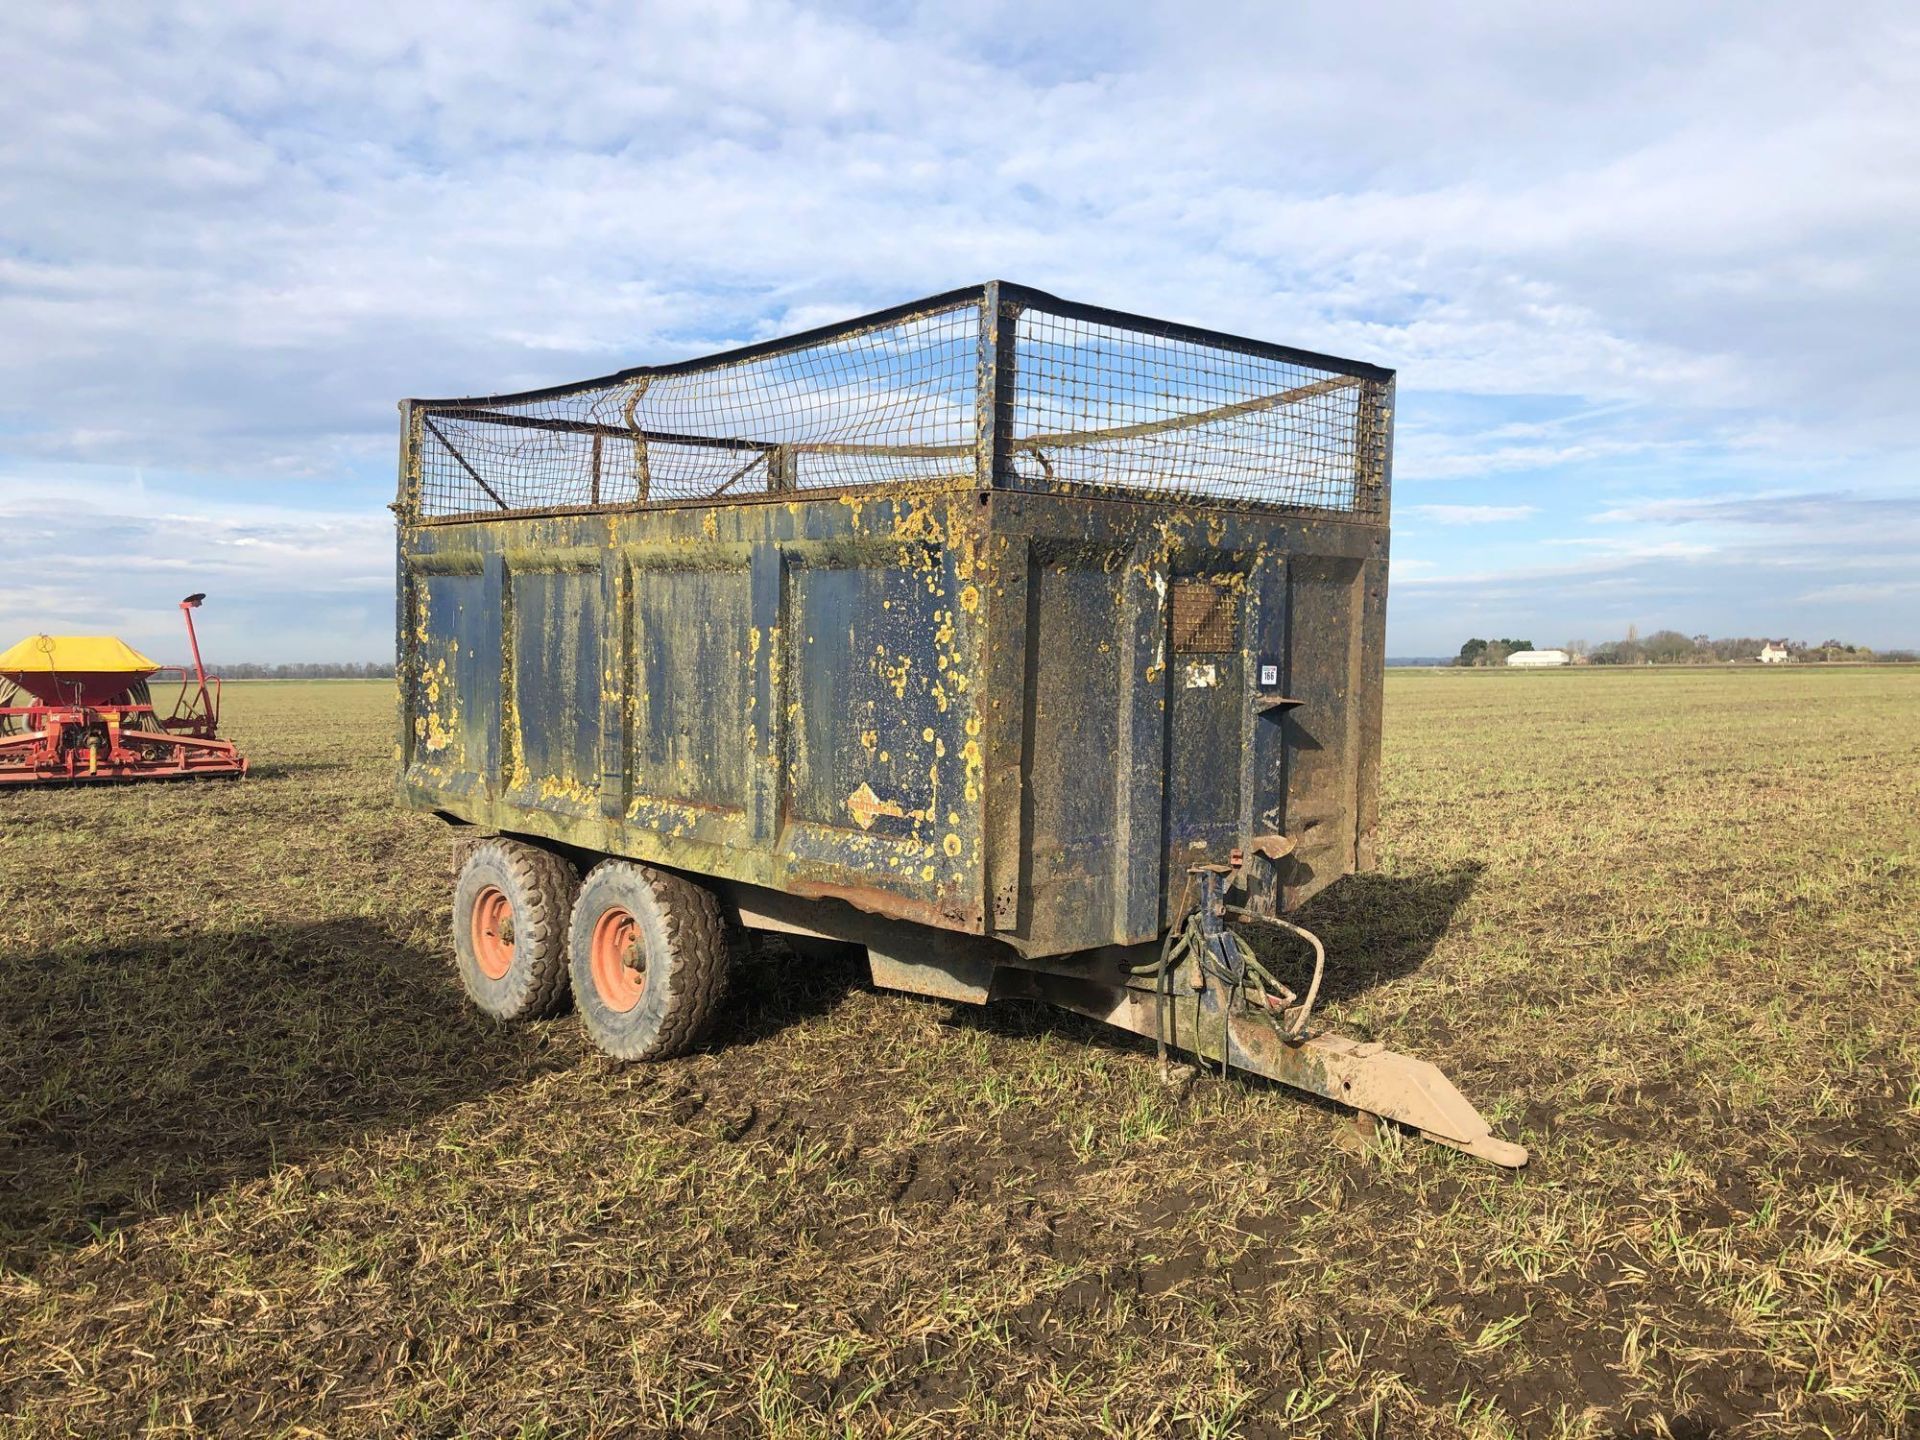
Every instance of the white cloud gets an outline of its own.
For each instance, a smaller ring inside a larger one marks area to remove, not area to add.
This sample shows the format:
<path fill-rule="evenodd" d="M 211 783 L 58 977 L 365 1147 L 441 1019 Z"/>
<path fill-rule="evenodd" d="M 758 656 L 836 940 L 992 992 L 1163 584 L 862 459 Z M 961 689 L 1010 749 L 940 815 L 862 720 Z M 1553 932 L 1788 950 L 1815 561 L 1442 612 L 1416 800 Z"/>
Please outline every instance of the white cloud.
<path fill-rule="evenodd" d="M 1702 495 L 1642 498 L 1619 504 L 1589 517 L 1594 524 L 1731 525 L 1749 527 L 1809 529 L 1830 537 L 1836 530 L 1863 528 L 1882 534 L 1892 531 L 1920 534 L 1920 496 L 1849 491 L 1802 492 L 1766 490 L 1742 493 L 1720 492 Z"/>
<path fill-rule="evenodd" d="M 1868 3 L 1833 18 L 1790 3 L 1749 5 L 1712 23 L 1653 1 L 1513 11 L 1215 5 L 1198 14 L 1112 6 L 1096 22 L 1058 0 L 877 10 L 741 0 L 715 6 L 503 8 L 347 0 L 321 8 L 14 6 L 0 10 L 0 476 L 70 466 L 230 477 L 227 492 L 192 491 L 216 534 L 237 493 L 356 505 L 383 520 L 398 397 L 522 388 L 751 339 L 997 274 L 1096 301 L 1384 361 L 1401 369 L 1398 476 L 1446 483 L 1459 513 L 1554 512 L 1577 483 L 1611 483 L 1602 511 L 1659 501 L 1788 486 L 1880 484 L 1913 494 L 1920 290 L 1911 281 L 1920 214 L 1920 31 L 1901 7 Z M 53 550 L 19 584 L 59 588 Z M 1540 493 L 1492 493 L 1501 477 L 1539 477 Z M 1651 512 L 1608 525 L 1676 524 Z"/>
<path fill-rule="evenodd" d="M 1539 513 L 1537 507 L 1530 505 L 1498 506 L 1492 505 L 1419 504 L 1408 508 L 1422 518 L 1442 525 L 1459 526 L 1518 521 L 1529 518 Z"/>
<path fill-rule="evenodd" d="M 1600 439 L 1564 444 L 1505 444 L 1495 431 L 1445 435 L 1415 432 L 1406 436 L 1404 443 L 1396 445 L 1395 479 L 1403 483 L 1409 481 L 1477 479 L 1524 471 L 1547 472 L 1629 458 L 1662 457 L 1673 463 L 1683 463 L 1688 451 L 1698 451 L 1698 442 L 1663 442 L 1652 439 Z"/>
<path fill-rule="evenodd" d="M 1512 590 L 1516 587 L 1562 588 L 1575 584 L 1590 585 L 1628 571 L 1639 572 L 1651 560 L 1700 560 L 1716 554 L 1712 547 L 1671 545 L 1650 547 L 1620 546 L 1583 559 L 1556 563 L 1543 563 L 1538 559 L 1508 566 L 1438 574 L 1418 574 L 1402 579 L 1395 577 L 1398 584 L 1440 589 L 1464 589 L 1497 586 Z M 1581 544 L 1575 541 L 1558 542 L 1548 540 L 1541 544 Z"/>
<path fill-rule="evenodd" d="M 387 515 L 317 512 L 242 500 L 210 506 L 194 497 L 96 481 L 0 478 L 0 570 L 19 579 L 8 587 L 5 624 L 16 632 L 114 633 L 155 654 L 178 655 L 182 641 L 176 602 L 191 590 L 210 595 L 201 623 L 211 654 L 235 660 L 321 660 L 373 658 L 392 653 L 393 532 Z"/>
<path fill-rule="evenodd" d="M 1652 541 L 1579 537 L 1551 537 L 1539 541 L 1542 545 L 1588 549 L 1616 559 L 1633 560 L 1668 558 L 1697 558 L 1716 553 L 1720 547 L 1711 543 L 1664 540 Z"/>
<path fill-rule="evenodd" d="M 1822 604 L 1890 601 L 1902 597 L 1920 595 L 1920 580 L 1910 577 L 1876 582 L 1851 582 L 1819 587 L 1802 592 L 1797 598 L 1801 603 Z"/>

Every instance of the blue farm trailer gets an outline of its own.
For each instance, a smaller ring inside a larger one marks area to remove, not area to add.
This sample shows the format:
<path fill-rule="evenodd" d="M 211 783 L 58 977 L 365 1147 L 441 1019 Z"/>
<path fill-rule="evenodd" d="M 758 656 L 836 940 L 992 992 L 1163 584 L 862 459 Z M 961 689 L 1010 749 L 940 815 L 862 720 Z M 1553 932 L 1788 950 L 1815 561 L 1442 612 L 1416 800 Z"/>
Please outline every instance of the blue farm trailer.
<path fill-rule="evenodd" d="M 1506 1166 L 1525 1162 L 1431 1065 L 1314 1027 L 1323 947 L 1286 915 L 1328 884 L 1373 864 L 1380 746 L 1394 374 L 1375 366 L 1093 307 L 996 281 L 730 352 L 530 392 L 404 402 L 398 504 L 401 795 L 457 826 L 454 935 L 463 981 L 476 1004 L 504 1020 L 548 1014 L 572 1002 L 598 1045 L 619 1058 L 660 1060 L 693 1045 L 723 1000 L 735 926 L 864 945 L 877 984 L 948 999 L 1044 998 L 1212 1062 L 1273 1077 Z"/>

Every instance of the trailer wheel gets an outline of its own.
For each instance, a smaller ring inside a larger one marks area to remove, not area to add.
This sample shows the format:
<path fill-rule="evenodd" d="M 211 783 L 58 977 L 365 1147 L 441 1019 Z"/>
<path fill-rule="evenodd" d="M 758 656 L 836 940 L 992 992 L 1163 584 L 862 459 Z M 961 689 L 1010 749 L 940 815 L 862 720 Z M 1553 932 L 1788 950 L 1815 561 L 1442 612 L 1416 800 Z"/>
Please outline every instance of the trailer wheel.
<path fill-rule="evenodd" d="M 468 995 L 480 1009 L 503 1022 L 550 1016 L 564 1007 L 567 998 L 566 927 L 578 879 L 570 864 L 553 853 L 515 841 L 494 838 L 475 846 L 463 863 L 454 887 L 453 934 L 458 970 Z"/>
<path fill-rule="evenodd" d="M 625 1061 L 654 1061 L 682 1054 L 699 1040 L 719 1010 L 728 984 L 730 952 L 722 908 L 713 893 L 683 878 L 628 860 L 607 860 L 590 871 L 574 903 L 568 943 L 574 1000 L 593 1042 L 610 1056 Z"/>

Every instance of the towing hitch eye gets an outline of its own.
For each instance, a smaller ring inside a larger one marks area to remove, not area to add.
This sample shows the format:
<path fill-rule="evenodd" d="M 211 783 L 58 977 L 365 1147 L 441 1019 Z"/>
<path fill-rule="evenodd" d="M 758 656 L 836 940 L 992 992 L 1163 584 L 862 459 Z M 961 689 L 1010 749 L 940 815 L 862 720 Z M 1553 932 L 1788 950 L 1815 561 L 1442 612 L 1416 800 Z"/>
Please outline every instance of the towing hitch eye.
<path fill-rule="evenodd" d="M 1164 1064 L 1169 1049 L 1184 1050 L 1225 1073 L 1236 1068 L 1321 1096 L 1372 1118 L 1408 1126 L 1427 1138 L 1503 1167 L 1518 1168 L 1529 1161 L 1525 1147 L 1495 1137 L 1489 1124 L 1435 1065 L 1371 1043 L 1309 1028 L 1324 971 L 1325 947 L 1313 932 L 1286 920 L 1225 902 L 1231 866 L 1195 867 L 1199 900 L 1189 908 L 1192 883 L 1155 962 L 1130 969 L 1130 984 L 1112 985 L 1068 975 L 1004 969 L 995 976 L 995 994 L 1037 997 L 1152 1039 Z M 1275 977 L 1228 920 L 1272 927 L 1309 943 L 1314 955 L 1314 972 L 1303 1001 Z M 1151 980 L 1151 1004 L 1142 984 Z"/>

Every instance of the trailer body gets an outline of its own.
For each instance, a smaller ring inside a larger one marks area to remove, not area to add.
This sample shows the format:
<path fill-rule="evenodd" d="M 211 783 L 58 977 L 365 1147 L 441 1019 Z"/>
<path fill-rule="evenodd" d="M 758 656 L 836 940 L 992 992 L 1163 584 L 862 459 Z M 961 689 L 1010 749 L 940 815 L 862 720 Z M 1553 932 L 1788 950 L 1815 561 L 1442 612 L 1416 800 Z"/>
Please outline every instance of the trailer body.
<path fill-rule="evenodd" d="M 1381 730 L 1394 374 L 1379 367 L 1070 302 L 993 281 L 785 339 L 542 391 L 403 403 L 399 529 L 400 786 L 405 802 L 457 824 L 454 944 L 468 993 L 502 1020 L 553 1013 L 569 990 L 597 1044 L 624 1060 L 681 1054 L 723 994 L 725 921 L 863 945 L 879 984 L 948 999 L 1043 998 L 1204 1058 L 1283 1080 L 1506 1166 L 1525 1163 L 1431 1065 L 1312 1029 L 1325 947 L 1284 915 L 1342 876 L 1373 865 Z M 1232 927 L 1259 922 L 1312 947 L 1311 980 L 1295 992 Z"/>
<path fill-rule="evenodd" d="M 580 390 L 406 405 L 399 556 L 402 785 L 408 803 L 463 821 L 1002 941 L 1018 954 L 1042 956 L 1158 938 L 1192 866 L 1276 852 L 1257 878 L 1284 910 L 1372 859 L 1380 735 L 1392 388 L 1390 371 L 1082 307 L 998 283 L 670 372 L 713 399 L 635 424 L 630 395 L 662 392 L 657 372 L 629 372 Z M 964 359 L 967 395 L 917 396 L 912 426 L 874 427 L 894 398 L 834 395 L 827 425 L 814 391 L 747 406 L 732 398 L 749 384 L 774 391 L 808 355 L 854 346 L 926 388 L 929 352 Z M 663 489 L 661 455 L 686 438 L 754 476 L 711 497 Z M 1023 364 L 1054 373 L 1045 396 L 1077 410 L 1065 426 L 1021 387 Z"/>

